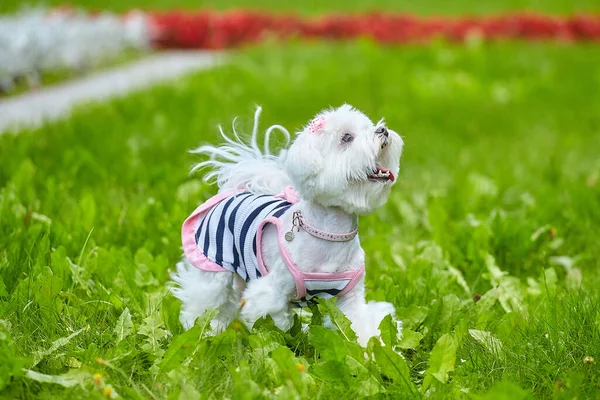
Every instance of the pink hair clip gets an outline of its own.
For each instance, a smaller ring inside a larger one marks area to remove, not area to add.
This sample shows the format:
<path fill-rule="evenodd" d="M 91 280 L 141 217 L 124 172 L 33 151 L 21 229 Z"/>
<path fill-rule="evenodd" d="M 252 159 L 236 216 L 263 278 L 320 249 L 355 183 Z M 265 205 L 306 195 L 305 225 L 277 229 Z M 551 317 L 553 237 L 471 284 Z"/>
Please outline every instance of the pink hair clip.
<path fill-rule="evenodd" d="M 313 134 L 318 134 L 324 127 L 326 123 L 326 118 L 324 117 L 317 117 L 311 121 L 308 128 L 308 131 Z"/>

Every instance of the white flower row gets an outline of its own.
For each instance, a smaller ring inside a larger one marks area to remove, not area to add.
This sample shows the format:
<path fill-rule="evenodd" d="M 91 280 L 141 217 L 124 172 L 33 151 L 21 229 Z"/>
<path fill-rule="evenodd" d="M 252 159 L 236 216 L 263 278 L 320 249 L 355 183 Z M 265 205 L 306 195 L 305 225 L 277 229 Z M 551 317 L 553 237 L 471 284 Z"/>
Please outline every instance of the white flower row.
<path fill-rule="evenodd" d="M 124 18 L 108 14 L 92 16 L 83 13 L 35 9 L 12 15 L 0 16 L 0 85 L 10 86 L 17 77 L 30 79 L 46 71 L 61 69 L 79 69 L 89 67 L 106 60 L 116 57 L 128 48 L 143 49 L 149 47 L 149 33 L 145 16 L 141 13 L 131 14 Z"/>

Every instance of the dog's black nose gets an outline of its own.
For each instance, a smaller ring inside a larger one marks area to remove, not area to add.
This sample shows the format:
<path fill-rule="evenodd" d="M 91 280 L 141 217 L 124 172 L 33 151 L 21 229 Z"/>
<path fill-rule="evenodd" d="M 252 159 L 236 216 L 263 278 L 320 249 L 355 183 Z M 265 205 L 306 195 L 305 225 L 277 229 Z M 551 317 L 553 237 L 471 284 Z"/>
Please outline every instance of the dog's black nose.
<path fill-rule="evenodd" d="M 383 126 L 380 126 L 382 127 L 377 128 L 375 132 L 376 134 L 385 136 L 387 138 L 389 135 L 387 128 Z"/>

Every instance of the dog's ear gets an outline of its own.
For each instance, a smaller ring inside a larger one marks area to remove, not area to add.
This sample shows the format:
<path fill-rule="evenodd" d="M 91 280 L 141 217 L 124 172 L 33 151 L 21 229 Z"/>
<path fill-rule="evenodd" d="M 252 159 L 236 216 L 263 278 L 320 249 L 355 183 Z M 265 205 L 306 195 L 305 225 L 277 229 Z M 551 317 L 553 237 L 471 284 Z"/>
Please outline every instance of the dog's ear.
<path fill-rule="evenodd" d="M 322 116 L 318 116 L 311 121 L 307 127 L 305 131 L 311 134 L 322 134 L 324 131 L 327 122 L 326 117 Z"/>
<path fill-rule="evenodd" d="M 301 195 L 307 190 L 309 190 L 316 185 L 315 179 L 322 170 L 324 163 L 323 157 L 320 150 L 318 137 L 305 131 L 298 135 L 292 146 L 288 150 L 286 156 L 285 165 L 287 173 L 293 181 L 294 187 Z"/>

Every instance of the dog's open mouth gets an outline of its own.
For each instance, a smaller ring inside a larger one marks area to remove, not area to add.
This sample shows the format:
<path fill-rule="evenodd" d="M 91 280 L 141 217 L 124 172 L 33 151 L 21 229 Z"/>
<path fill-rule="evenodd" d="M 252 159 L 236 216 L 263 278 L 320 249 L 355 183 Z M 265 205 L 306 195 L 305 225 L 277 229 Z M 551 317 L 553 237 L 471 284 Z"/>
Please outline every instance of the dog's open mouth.
<path fill-rule="evenodd" d="M 388 169 L 377 166 L 375 171 L 374 171 L 368 175 L 368 179 L 372 181 L 389 181 L 394 182 L 395 178 L 392 172 Z"/>

